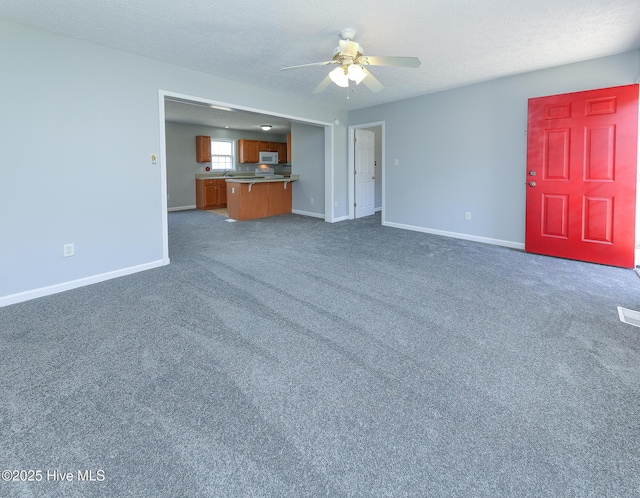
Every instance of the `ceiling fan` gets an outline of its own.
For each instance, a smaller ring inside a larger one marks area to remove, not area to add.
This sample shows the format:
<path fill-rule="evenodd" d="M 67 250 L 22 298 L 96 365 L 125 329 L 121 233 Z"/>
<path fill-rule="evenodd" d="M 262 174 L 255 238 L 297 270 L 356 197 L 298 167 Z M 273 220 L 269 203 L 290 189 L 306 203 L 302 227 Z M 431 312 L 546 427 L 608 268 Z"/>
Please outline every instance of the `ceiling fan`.
<path fill-rule="evenodd" d="M 364 66 L 389 66 L 418 68 L 422 62 L 416 57 L 365 56 L 361 46 L 353 40 L 356 33 L 353 29 L 348 28 L 341 30 L 339 44 L 335 49 L 332 60 L 286 67 L 280 70 L 286 70 L 312 66 L 331 65 L 337 65 L 315 89 L 313 93 L 319 93 L 325 90 L 332 82 L 341 87 L 348 87 L 350 81 L 354 81 L 356 85 L 362 82 L 373 92 L 378 92 L 384 88 L 383 84 Z"/>

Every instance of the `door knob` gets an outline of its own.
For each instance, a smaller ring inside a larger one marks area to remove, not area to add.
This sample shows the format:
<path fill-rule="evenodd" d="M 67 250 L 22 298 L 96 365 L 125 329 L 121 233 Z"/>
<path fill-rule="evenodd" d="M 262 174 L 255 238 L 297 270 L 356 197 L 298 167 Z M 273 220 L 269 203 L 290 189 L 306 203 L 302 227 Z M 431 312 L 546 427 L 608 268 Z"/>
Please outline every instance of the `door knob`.
<path fill-rule="evenodd" d="M 534 187 L 536 186 L 536 182 L 532 181 L 530 182 L 528 182 L 528 184 L 530 187 Z"/>

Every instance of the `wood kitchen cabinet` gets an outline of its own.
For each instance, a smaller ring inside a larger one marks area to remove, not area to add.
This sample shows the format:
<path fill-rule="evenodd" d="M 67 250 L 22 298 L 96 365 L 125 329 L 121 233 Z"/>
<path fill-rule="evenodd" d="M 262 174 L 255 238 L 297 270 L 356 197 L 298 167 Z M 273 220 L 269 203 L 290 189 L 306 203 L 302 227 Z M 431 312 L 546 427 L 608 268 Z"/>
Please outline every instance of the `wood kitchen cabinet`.
<path fill-rule="evenodd" d="M 288 148 L 287 143 L 282 143 L 278 142 L 277 144 L 278 160 L 279 164 L 287 163 L 288 161 Z"/>
<path fill-rule="evenodd" d="M 271 183 L 268 183 L 269 187 L 269 195 L 268 216 L 272 216 L 290 213 L 292 212 L 292 183 L 284 182 L 275 182 Z"/>
<path fill-rule="evenodd" d="M 211 162 L 211 136 L 196 136 L 196 162 Z"/>
<path fill-rule="evenodd" d="M 259 142 L 255 140 L 240 139 L 238 142 L 238 159 L 239 163 L 258 163 L 259 159 Z"/>
<path fill-rule="evenodd" d="M 268 152 L 278 152 L 279 156 L 279 163 L 284 163 L 288 162 L 287 143 L 283 142 L 274 142 L 240 139 L 238 142 L 238 159 L 239 163 L 259 163 L 259 152 L 263 151 Z"/>
<path fill-rule="evenodd" d="M 259 141 L 259 150 L 262 151 L 273 152 L 277 152 L 278 150 L 278 146 L 276 142 L 271 142 Z"/>
<path fill-rule="evenodd" d="M 222 179 L 196 179 L 196 207 L 199 209 L 213 209 L 226 207 L 227 201 L 226 180 Z"/>
<path fill-rule="evenodd" d="M 241 221 L 278 215 L 292 212 L 292 182 L 239 183 L 230 181 L 227 185 L 228 202 L 227 206 L 229 218 Z"/>

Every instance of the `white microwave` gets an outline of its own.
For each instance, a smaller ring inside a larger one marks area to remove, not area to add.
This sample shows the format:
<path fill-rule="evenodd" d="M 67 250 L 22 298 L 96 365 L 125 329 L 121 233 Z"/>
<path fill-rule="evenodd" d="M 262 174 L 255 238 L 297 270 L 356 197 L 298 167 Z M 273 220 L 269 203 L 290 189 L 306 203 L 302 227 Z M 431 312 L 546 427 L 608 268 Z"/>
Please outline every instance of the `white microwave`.
<path fill-rule="evenodd" d="M 260 151 L 259 154 L 259 163 L 262 164 L 278 164 L 278 152 L 272 152 Z"/>

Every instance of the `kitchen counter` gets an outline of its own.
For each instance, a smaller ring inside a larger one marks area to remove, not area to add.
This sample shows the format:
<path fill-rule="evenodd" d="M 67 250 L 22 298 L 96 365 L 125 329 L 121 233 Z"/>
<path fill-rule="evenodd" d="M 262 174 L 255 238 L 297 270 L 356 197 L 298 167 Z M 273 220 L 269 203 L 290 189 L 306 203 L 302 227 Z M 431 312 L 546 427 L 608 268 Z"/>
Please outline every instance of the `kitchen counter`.
<path fill-rule="evenodd" d="M 298 180 L 298 175 L 284 176 L 275 175 L 272 177 L 267 176 L 265 177 L 253 177 L 245 178 L 241 177 L 229 178 L 226 179 L 227 183 L 241 183 L 252 184 L 257 183 L 280 182 L 292 182 Z"/>
<path fill-rule="evenodd" d="M 247 175 L 238 174 L 232 175 L 224 175 L 212 173 L 196 173 L 195 176 L 196 180 L 219 179 L 224 179 L 224 180 L 237 182 L 238 180 L 247 181 L 250 183 L 256 182 L 275 181 L 296 181 L 300 178 L 298 174 L 274 175 L 278 178 L 258 177 L 254 175 L 247 174 Z"/>
<path fill-rule="evenodd" d="M 292 182 L 298 181 L 298 174 L 290 177 L 275 178 L 271 177 L 231 178 L 226 178 L 227 196 L 227 207 L 229 218 L 236 220 L 248 220 L 290 213 L 292 212 Z"/>

